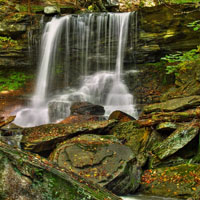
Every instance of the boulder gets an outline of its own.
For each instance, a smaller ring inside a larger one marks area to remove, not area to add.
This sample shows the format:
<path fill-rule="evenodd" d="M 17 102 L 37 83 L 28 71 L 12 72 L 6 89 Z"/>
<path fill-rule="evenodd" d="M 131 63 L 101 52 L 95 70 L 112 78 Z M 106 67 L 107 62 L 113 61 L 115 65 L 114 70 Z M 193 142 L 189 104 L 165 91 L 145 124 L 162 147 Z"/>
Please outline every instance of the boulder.
<path fill-rule="evenodd" d="M 135 156 L 129 147 L 122 145 L 115 137 L 111 136 L 103 136 L 93 135 L 84 135 L 76 137 L 70 140 L 65 141 L 58 146 L 50 156 L 50 160 L 57 163 L 61 168 L 65 168 L 72 171 L 81 176 L 88 179 L 94 183 L 98 183 L 99 185 L 107 188 L 113 192 L 120 195 L 132 193 L 139 187 L 139 183 L 140 179 L 141 169 L 136 166 L 135 161 Z"/>
<path fill-rule="evenodd" d="M 120 122 L 129 122 L 127 121 L 135 120 L 135 118 L 121 111 L 117 110 L 117 111 L 112 112 L 109 117 L 109 120 L 114 119 L 119 121 Z"/>
<path fill-rule="evenodd" d="M 197 96 L 192 96 L 180 98 L 169 100 L 161 103 L 157 103 L 145 106 L 144 107 L 143 112 L 144 110 L 144 113 L 160 112 L 164 111 L 165 112 L 176 111 L 180 111 L 182 110 L 196 107 L 200 105 L 200 96 L 195 95 Z"/>
<path fill-rule="evenodd" d="M 63 199 L 67 200 L 78 199 L 96 199 L 103 200 L 108 199 L 119 200 L 121 199 L 110 192 L 88 181 L 74 173 L 60 168 L 56 165 L 45 159 L 40 157 L 40 156 L 25 152 L 7 145 L 4 143 L 0 142 L 0 177 L 1 175 L 0 184 L 0 199 L 3 200 L 11 199 L 22 200 L 32 200 Z"/>
<path fill-rule="evenodd" d="M 58 7 L 56 6 L 46 6 L 44 9 L 44 13 L 48 15 L 54 15 L 59 13 L 60 11 Z"/>
<path fill-rule="evenodd" d="M 70 108 L 71 111 L 71 115 L 79 115 L 77 114 L 82 115 L 104 115 L 105 112 L 104 107 L 99 105 L 95 105 L 91 103 L 87 102 L 76 102 L 72 104 Z"/>
<path fill-rule="evenodd" d="M 141 128 L 139 126 L 137 123 L 137 121 L 131 121 L 127 122 L 119 123 L 112 129 L 111 133 L 120 140 L 122 141 L 122 143 L 130 147 L 134 154 L 137 158 L 138 165 L 141 166 L 145 165 L 145 164 L 147 160 L 146 150 L 149 139 L 151 135 L 151 129 L 145 127 Z"/>
<path fill-rule="evenodd" d="M 12 120 L 13 122 L 16 116 L 11 116 L 5 119 L 3 117 L 0 121 L 0 128 L 12 122 Z"/>
<path fill-rule="evenodd" d="M 155 169 L 145 170 L 143 176 L 142 174 L 142 179 L 140 191 L 141 192 L 145 194 L 158 196 L 173 197 L 184 199 L 190 198 L 193 199 L 199 199 L 200 193 L 200 165 L 188 164 L 183 164 L 178 166 L 159 168 Z"/>
<path fill-rule="evenodd" d="M 61 124 L 66 124 L 77 123 L 81 123 L 91 121 L 101 121 L 106 120 L 106 118 L 102 116 L 96 115 L 70 115 L 70 116 L 66 118 L 60 122 L 58 123 Z"/>
<path fill-rule="evenodd" d="M 34 152 L 39 152 L 48 150 L 52 150 L 57 144 L 69 138 L 71 138 L 80 134 L 87 133 L 103 134 L 107 134 L 110 130 L 117 122 L 113 120 L 106 120 L 108 121 L 90 122 L 85 123 L 63 124 L 51 124 L 43 125 L 35 127 L 28 128 L 24 128 L 22 132 L 23 136 L 21 143 L 24 148 L 24 149 L 33 151 Z"/>
<path fill-rule="evenodd" d="M 173 133 L 162 142 L 156 145 L 153 149 L 153 153 L 161 160 L 166 158 L 172 155 L 176 152 L 181 149 L 189 143 L 199 132 L 199 128 L 197 124 L 193 123 L 190 123 L 183 126 L 178 127 Z"/>

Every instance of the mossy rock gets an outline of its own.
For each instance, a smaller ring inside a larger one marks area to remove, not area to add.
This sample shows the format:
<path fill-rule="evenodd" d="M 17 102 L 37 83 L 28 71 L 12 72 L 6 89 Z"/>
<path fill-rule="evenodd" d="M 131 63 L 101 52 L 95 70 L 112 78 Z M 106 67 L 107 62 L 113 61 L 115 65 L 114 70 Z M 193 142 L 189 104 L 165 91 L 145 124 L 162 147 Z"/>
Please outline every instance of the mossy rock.
<path fill-rule="evenodd" d="M 136 120 L 133 121 L 125 122 L 117 124 L 112 130 L 111 133 L 115 136 L 126 145 L 130 147 L 135 155 L 137 155 L 137 161 L 139 166 L 141 166 L 145 165 L 148 156 L 146 153 L 147 146 L 151 135 L 151 129 L 147 127 L 140 128 Z"/>
<path fill-rule="evenodd" d="M 123 195 L 135 192 L 135 191 L 139 186 L 141 170 L 136 164 L 135 156 L 129 147 L 121 144 L 115 137 L 111 136 L 102 136 L 87 134 L 88 135 L 83 135 L 64 142 L 59 145 L 50 156 L 50 160 L 57 163 L 61 168 L 65 168 L 72 171 L 81 176 L 110 190 L 114 193 L 119 195 Z"/>
<path fill-rule="evenodd" d="M 45 159 L 40 157 L 40 156 L 21 151 L 20 149 L 14 148 L 5 144 L 0 141 L 0 177 L 1 175 L 0 184 L 0 199 L 4 200 L 9 199 L 25 199 L 30 200 L 34 199 L 39 200 L 84 200 L 82 199 L 103 200 L 108 199 L 119 200 L 120 198 L 114 195 L 110 192 L 98 186 L 91 183 L 69 171 L 60 168 L 56 165 Z"/>
<path fill-rule="evenodd" d="M 68 124 L 50 124 L 29 128 L 24 128 L 23 133 L 22 131 L 23 137 L 21 142 L 24 147 L 24 149 L 33 151 L 34 152 L 39 152 L 49 150 L 53 150 L 57 144 L 67 139 L 71 138 L 80 134 L 92 133 L 99 134 L 107 134 L 112 127 L 116 124 L 116 120 L 109 120 L 105 121 L 101 121 L 80 123 Z"/>
<path fill-rule="evenodd" d="M 179 127 L 168 137 L 162 142 L 153 147 L 153 152 L 161 160 L 166 158 L 172 155 L 176 152 L 181 149 L 189 143 L 199 132 L 199 128 L 197 124 L 195 126 L 195 123 L 189 123 L 187 124 Z"/>
<path fill-rule="evenodd" d="M 179 111 L 190 108 L 194 108 L 200 105 L 200 96 L 196 95 L 197 96 L 192 96 L 180 98 L 174 99 L 159 103 L 152 104 L 145 106 L 143 110 L 145 114 L 146 113 L 157 112 L 162 112 L 162 111 L 166 112 L 175 111 Z"/>
<path fill-rule="evenodd" d="M 160 168 L 156 169 L 152 169 L 144 171 L 141 184 L 140 192 L 151 195 L 160 196 L 182 198 L 186 199 L 189 198 L 199 199 L 200 193 L 200 165 L 188 164 L 184 164 L 176 166 Z"/>

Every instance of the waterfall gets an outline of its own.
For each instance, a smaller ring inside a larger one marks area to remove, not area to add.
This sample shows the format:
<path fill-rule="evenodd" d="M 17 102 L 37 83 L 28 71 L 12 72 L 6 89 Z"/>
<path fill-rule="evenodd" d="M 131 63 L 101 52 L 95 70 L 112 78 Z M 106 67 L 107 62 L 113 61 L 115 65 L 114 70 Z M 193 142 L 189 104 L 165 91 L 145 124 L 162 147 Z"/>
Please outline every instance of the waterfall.
<path fill-rule="evenodd" d="M 129 93 L 128 89 L 123 80 L 123 66 L 129 28 L 129 22 L 131 15 L 135 16 L 135 13 L 104 13 L 100 14 L 68 15 L 60 18 L 54 17 L 51 21 L 47 23 L 44 29 L 41 41 L 38 78 L 36 84 L 35 92 L 30 106 L 19 111 L 16 118 L 15 123 L 22 126 L 33 126 L 46 123 L 67 117 L 70 113 L 69 109 L 70 105 L 73 101 L 88 101 L 92 103 L 103 105 L 105 108 L 107 117 L 113 110 L 121 110 L 137 118 L 137 110 L 134 104 L 134 99 L 133 95 Z"/>

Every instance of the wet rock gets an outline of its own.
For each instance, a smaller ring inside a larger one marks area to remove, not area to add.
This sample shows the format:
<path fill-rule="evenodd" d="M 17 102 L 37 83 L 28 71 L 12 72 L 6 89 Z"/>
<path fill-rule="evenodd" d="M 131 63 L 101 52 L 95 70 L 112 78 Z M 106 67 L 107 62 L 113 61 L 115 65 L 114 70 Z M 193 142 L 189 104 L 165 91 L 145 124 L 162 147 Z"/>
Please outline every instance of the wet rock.
<path fill-rule="evenodd" d="M 12 122 L 12 120 L 13 122 L 16 116 L 11 116 L 5 119 L 4 118 L 0 120 L 0 128 Z"/>
<path fill-rule="evenodd" d="M 66 124 L 77 123 L 81 123 L 91 121 L 101 121 L 106 120 L 105 117 L 97 115 L 70 115 L 70 116 L 58 123 L 61 124 Z"/>
<path fill-rule="evenodd" d="M 97 105 L 91 104 L 93 103 L 85 102 L 76 102 L 72 104 L 70 108 L 72 116 L 73 115 L 79 115 L 77 114 L 82 115 L 104 115 L 105 111 L 103 106 Z"/>
<path fill-rule="evenodd" d="M 54 15 L 60 12 L 59 8 L 56 6 L 46 6 L 44 9 L 44 13 L 48 15 Z"/>
<path fill-rule="evenodd" d="M 119 121 L 120 122 L 127 122 L 133 120 L 135 120 L 135 118 L 121 111 L 115 111 L 111 113 L 109 117 L 109 120 L 114 119 Z"/>
<path fill-rule="evenodd" d="M 156 128 L 156 130 L 162 133 L 162 132 L 166 133 L 164 132 L 171 132 L 175 130 L 176 130 L 177 126 L 177 124 L 170 122 L 165 122 L 158 124 Z"/>
<path fill-rule="evenodd" d="M 141 171 L 135 164 L 135 156 L 129 147 L 122 145 L 115 137 L 111 136 L 84 135 L 83 135 L 66 141 L 60 144 L 54 151 L 50 156 L 50 160 L 57 163 L 60 167 L 65 168 L 68 170 L 71 170 L 83 177 L 88 179 L 91 181 L 107 188 L 113 192 L 120 195 L 125 194 L 132 193 L 138 188 L 139 184 Z"/>
<path fill-rule="evenodd" d="M 190 142 L 199 132 L 199 127 L 193 123 L 190 123 L 183 126 L 178 127 L 172 134 L 154 148 L 153 147 L 153 151 L 158 158 L 162 160 L 163 159 L 173 154 L 182 148 Z"/>
<path fill-rule="evenodd" d="M 120 198 L 114 195 L 110 192 L 101 188 L 97 185 L 95 185 L 70 171 L 65 170 L 60 168 L 56 165 L 45 159 L 40 157 L 41 156 L 31 154 L 12 147 L 0 142 L 0 177 L 1 175 L 0 184 L 0 200 L 15 199 L 31 200 L 62 199 L 68 200 L 77 199 L 108 199 L 119 200 Z"/>
<path fill-rule="evenodd" d="M 195 95 L 197 96 L 192 96 L 180 98 L 169 100 L 161 103 L 157 103 L 145 106 L 143 111 L 145 112 L 143 113 L 159 112 L 166 111 L 164 112 L 176 111 L 180 111 L 185 109 L 192 108 L 196 107 L 200 105 L 200 96 Z"/>
<path fill-rule="evenodd" d="M 92 133 L 99 134 L 107 134 L 113 127 L 117 122 L 113 120 L 109 120 L 107 121 L 100 121 L 83 123 L 65 124 L 50 124 L 29 128 L 24 128 L 22 133 L 23 137 L 21 142 L 24 147 L 24 149 L 33 151 L 34 152 L 39 152 L 48 150 L 52 150 L 57 144 L 69 138 L 71 138 L 80 134 Z"/>
<path fill-rule="evenodd" d="M 199 185 L 200 177 L 200 165 L 188 164 L 183 164 L 177 166 L 154 169 L 144 171 L 144 173 L 142 177 L 142 186 L 140 189 L 141 192 L 145 194 L 153 195 L 157 196 L 174 197 L 183 199 L 190 198 L 198 199 L 200 195 L 200 183 Z"/>

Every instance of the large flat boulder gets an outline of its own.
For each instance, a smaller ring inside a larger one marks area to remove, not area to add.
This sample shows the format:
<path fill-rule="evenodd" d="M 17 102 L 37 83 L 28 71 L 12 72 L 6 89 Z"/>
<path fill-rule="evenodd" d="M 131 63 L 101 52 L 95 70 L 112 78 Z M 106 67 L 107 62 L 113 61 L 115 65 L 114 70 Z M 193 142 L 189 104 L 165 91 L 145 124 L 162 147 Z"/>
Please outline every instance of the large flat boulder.
<path fill-rule="evenodd" d="M 65 141 L 58 146 L 50 156 L 50 160 L 57 163 L 60 167 L 65 168 L 72 171 L 81 176 L 88 179 L 94 183 L 96 183 L 107 188 L 113 192 L 120 195 L 132 193 L 139 187 L 139 185 L 141 170 L 134 164 L 135 156 L 129 147 L 121 144 L 115 137 L 111 136 L 103 136 L 93 135 L 84 135 L 76 137 L 70 140 Z"/>
<path fill-rule="evenodd" d="M 81 123 L 91 121 L 102 121 L 107 119 L 104 116 L 100 115 L 101 116 L 97 115 L 70 115 L 70 116 L 59 122 L 59 124 L 68 124 L 77 123 Z"/>
<path fill-rule="evenodd" d="M 166 111 L 164 112 L 176 111 L 180 111 L 182 110 L 196 107 L 200 105 L 200 96 L 199 96 L 195 95 L 197 96 L 192 96 L 180 98 L 170 100 L 160 103 L 151 104 L 144 107 L 143 111 L 145 112 L 143 113 L 159 112 Z"/>
<path fill-rule="evenodd" d="M 48 150 L 52 150 L 57 144 L 69 138 L 71 138 L 80 134 L 92 133 L 99 134 L 107 134 L 112 127 L 117 123 L 115 120 L 105 120 L 107 121 L 88 122 L 84 123 L 64 124 L 48 124 L 30 128 L 24 128 L 22 132 L 23 136 L 22 140 L 21 142 L 24 147 L 24 149 L 33 151 L 34 152 L 39 152 Z"/>
<path fill-rule="evenodd" d="M 2 200 L 6 200 L 10 199 L 15 200 L 45 200 L 50 199 L 57 200 L 55 199 L 72 200 L 74 199 L 79 200 L 87 199 L 96 200 L 104 200 L 106 199 L 119 200 L 121 199 L 107 190 L 96 185 L 79 176 L 71 171 L 59 168 L 54 162 L 54 164 L 47 160 L 36 155 L 19 150 L 21 149 L 14 148 L 4 143 L 0 142 L 0 198 Z"/>

